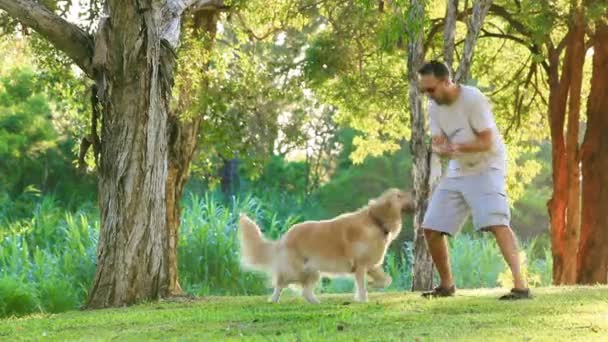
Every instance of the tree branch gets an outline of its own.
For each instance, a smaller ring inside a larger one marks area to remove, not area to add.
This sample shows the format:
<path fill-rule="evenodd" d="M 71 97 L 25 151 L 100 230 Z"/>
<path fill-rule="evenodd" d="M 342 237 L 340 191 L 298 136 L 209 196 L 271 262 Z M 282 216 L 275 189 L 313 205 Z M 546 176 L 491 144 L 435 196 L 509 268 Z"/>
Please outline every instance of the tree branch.
<path fill-rule="evenodd" d="M 511 40 L 522 45 L 527 46 L 527 42 L 523 39 L 519 37 L 504 33 L 501 33 L 491 32 L 487 30 L 482 28 L 481 30 L 483 34 L 481 36 L 485 37 L 498 38 L 506 40 Z"/>
<path fill-rule="evenodd" d="M 240 12 L 236 12 L 236 17 L 239 23 L 251 38 L 260 41 L 264 40 L 273 35 L 284 30 L 285 26 L 283 21 L 279 27 L 272 27 L 267 31 L 261 34 L 256 34 L 246 23 Z M 276 18 L 273 18 L 273 22 L 274 20 Z"/>
<path fill-rule="evenodd" d="M 186 10 L 196 11 L 203 10 L 216 10 L 225 9 L 226 7 L 223 0 L 168 0 L 167 3 L 167 9 L 172 13 L 177 16 L 181 16 Z"/>
<path fill-rule="evenodd" d="M 528 88 L 536 71 L 536 63 L 531 63 L 528 73 L 524 82 L 523 83 L 523 94 L 520 90 L 522 83 L 516 89 L 515 99 L 514 106 L 515 112 L 510 124 L 505 131 L 505 137 L 509 136 L 512 128 L 519 129 L 521 125 L 522 108 L 524 104 L 524 100 L 527 93 Z M 527 60 L 522 69 L 523 70 L 527 65 Z M 533 102 L 534 96 L 532 99 L 529 105 Z"/>
<path fill-rule="evenodd" d="M 548 103 L 547 99 L 543 96 L 543 92 L 539 89 L 538 82 L 538 74 L 540 73 L 535 73 L 534 76 L 534 82 L 532 82 L 533 87 L 534 85 L 535 91 L 539 96 L 544 105 L 548 107 Z M 541 116 L 541 118 L 544 118 L 544 116 Z"/>
<path fill-rule="evenodd" d="M 478 37 L 486 16 L 492 3 L 492 0 L 476 0 L 473 5 L 473 8 L 470 20 L 467 26 L 468 27 L 462 57 L 454 78 L 459 82 L 466 83 L 470 77 L 470 71 L 475 43 Z"/>
<path fill-rule="evenodd" d="M 517 69 L 512 78 L 507 82 L 505 82 L 503 86 L 499 88 L 494 90 L 490 93 L 490 97 L 491 97 L 501 92 L 512 85 L 517 83 L 517 82 L 521 77 L 521 75 L 527 66 L 528 61 L 524 62 L 521 67 Z M 504 80 L 505 76 L 504 74 L 496 77 L 495 76 L 495 80 Z M 482 38 L 482 36 L 479 37 Z"/>
<path fill-rule="evenodd" d="M 500 33 L 490 32 L 484 29 L 482 29 L 483 34 L 479 37 L 486 38 L 497 38 L 501 39 L 510 40 L 520 44 L 526 47 L 535 55 L 541 55 L 540 48 L 536 45 L 527 45 L 527 42 L 523 39 L 519 37 L 504 33 Z M 544 61 L 539 62 L 543 68 L 547 73 L 549 70 L 549 66 L 546 60 L 542 60 Z"/>
<path fill-rule="evenodd" d="M 569 38 L 570 40 L 571 33 L 570 29 L 565 36 L 563 38 L 558 44 L 556 48 L 555 48 L 557 53 L 560 54 L 565 48 L 568 41 Z"/>
<path fill-rule="evenodd" d="M 219 11 L 228 9 L 223 0 L 168 0 L 162 11 L 162 29 L 161 38 L 167 41 L 172 49 L 176 48 L 178 44 L 181 31 L 181 18 L 185 11 L 193 11 L 193 12 L 205 10 L 210 11 Z"/>
<path fill-rule="evenodd" d="M 501 18 L 509 23 L 510 26 L 523 36 L 531 40 L 528 43 L 523 39 L 512 35 L 500 34 L 502 35 L 492 34 L 487 34 L 484 36 L 491 37 L 508 39 L 524 45 L 533 53 L 537 55 L 541 55 L 541 47 L 530 39 L 532 35 L 531 31 L 522 23 L 515 19 L 513 14 L 507 11 L 507 9 L 501 6 L 494 4 L 490 6 L 489 12 Z M 546 72 L 548 72 L 549 66 L 546 61 L 542 61 L 541 65 Z M 565 39 L 559 44 L 561 45 L 565 44 Z M 561 46 L 560 50 L 564 48 Z"/>
<path fill-rule="evenodd" d="M 493 4 L 490 7 L 489 12 L 494 14 L 500 17 L 509 23 L 516 31 L 524 36 L 528 37 L 532 37 L 532 32 L 522 23 L 516 19 L 515 19 L 513 14 L 511 13 L 505 8 L 499 5 Z"/>
<path fill-rule="evenodd" d="M 0 9 L 4 10 L 12 17 L 18 20 L 23 24 L 32 28 L 47 39 L 58 49 L 65 53 L 89 76 L 93 76 L 92 60 L 94 45 L 92 37 L 79 27 L 67 21 L 54 13 L 43 5 L 32 0 L 0 0 Z"/>
<path fill-rule="evenodd" d="M 425 44 L 424 51 L 428 50 L 428 45 L 439 32 L 440 30 L 444 29 L 445 23 L 445 18 L 441 18 L 439 19 L 432 19 L 431 22 L 432 24 L 429 30 L 425 39 Z M 469 9 L 462 12 L 457 13 L 456 18 L 457 21 L 463 21 L 472 11 L 472 9 Z"/>
<path fill-rule="evenodd" d="M 448 0 L 447 2 L 444 29 L 444 61 L 448 66 L 451 72 L 453 72 L 454 42 L 455 38 L 458 6 L 458 0 Z"/>

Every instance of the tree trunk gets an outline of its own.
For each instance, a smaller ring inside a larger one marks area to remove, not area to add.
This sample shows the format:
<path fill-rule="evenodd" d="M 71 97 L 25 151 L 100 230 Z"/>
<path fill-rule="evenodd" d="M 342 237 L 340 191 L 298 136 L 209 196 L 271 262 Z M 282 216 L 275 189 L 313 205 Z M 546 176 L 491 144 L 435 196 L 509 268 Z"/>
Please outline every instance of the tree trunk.
<path fill-rule="evenodd" d="M 444 61 L 453 73 L 453 68 L 455 45 L 455 38 L 457 17 L 458 5 L 459 0 L 447 0 L 446 6 L 446 10 L 444 32 L 444 51 L 443 49 Z"/>
<path fill-rule="evenodd" d="M 425 140 L 427 129 L 421 101 L 422 97 L 418 85 L 418 69 L 422 66 L 424 57 L 423 44 L 423 26 L 425 11 L 423 1 L 411 0 L 410 18 L 412 28 L 408 33 L 408 47 L 407 62 L 409 86 L 409 101 L 411 117 L 411 137 L 410 142 L 413 161 L 413 168 L 412 172 L 414 192 L 416 200 L 416 207 L 413 226 L 415 231 L 413 276 L 412 291 L 431 289 L 432 285 L 433 266 L 431 257 L 427 250 L 422 227 L 422 221 L 427 205 L 429 194 L 429 167 L 430 149 Z"/>
<path fill-rule="evenodd" d="M 486 15 L 492 3 L 492 0 L 476 0 L 473 5 L 472 14 L 468 25 L 467 34 L 465 38 L 465 44 L 460 64 L 455 76 L 456 80 L 461 83 L 468 83 L 470 76 L 470 69 L 475 45 Z"/>
<path fill-rule="evenodd" d="M 223 165 L 221 169 L 221 188 L 222 192 L 227 200 L 237 192 L 239 180 L 238 173 L 238 168 L 239 158 L 234 158 L 228 159 L 222 158 L 223 162 Z"/>
<path fill-rule="evenodd" d="M 576 284 L 577 253 L 580 223 L 580 185 L 579 128 L 581 91 L 585 53 L 585 42 L 584 19 L 582 9 L 578 7 L 575 11 L 573 27 L 566 50 L 571 56 L 570 79 L 566 147 L 567 197 L 566 223 L 564 240 L 562 284 Z"/>
<path fill-rule="evenodd" d="M 204 1 L 180 1 L 168 3 L 144 2 L 130 3 L 114 0 L 107 3 L 107 18 L 101 22 L 97 33 L 93 60 L 99 99 L 103 106 L 101 158 L 99 168 L 99 199 L 101 222 L 96 273 L 86 306 L 93 308 L 126 305 L 145 299 L 156 299 L 181 292 L 177 278 L 177 232 L 179 225 L 179 202 L 194 149 L 199 125 L 179 122 L 178 115 L 169 111 L 175 62 L 174 48 L 179 40 L 182 12 L 192 4 L 207 5 Z"/>
<path fill-rule="evenodd" d="M 175 296 L 183 293 L 178 280 L 178 269 L 177 250 L 179 238 L 178 237 L 181 213 L 181 209 L 179 203 L 183 193 L 184 186 L 187 180 L 190 163 L 196 147 L 197 139 L 196 133 L 200 126 L 200 119 L 197 118 L 190 120 L 191 126 L 187 127 L 182 124 L 179 119 L 172 116 L 170 119 L 170 130 L 173 134 L 171 136 L 167 179 L 166 186 L 167 226 L 169 241 L 168 245 L 169 251 L 168 264 L 169 262 L 169 286 L 168 295 Z"/>
<path fill-rule="evenodd" d="M 170 134 L 169 147 L 168 174 L 166 189 L 167 217 L 167 228 L 169 232 L 169 274 L 170 280 L 169 295 L 182 295 L 182 290 L 178 282 L 177 247 L 181 213 L 180 202 L 185 184 L 188 180 L 190 166 L 196 150 L 202 119 L 201 113 L 193 113 L 193 115 L 180 115 L 188 110 L 193 104 L 192 96 L 193 82 L 202 82 L 201 89 L 207 89 L 207 79 L 204 74 L 208 68 L 208 61 L 204 60 L 202 73 L 196 73 L 202 80 L 193 79 L 187 75 L 183 76 L 184 81 L 182 86 L 179 90 L 179 102 L 176 111 L 171 112 L 169 118 L 169 130 Z M 193 39 L 205 41 L 204 47 L 207 52 L 212 49 L 215 37 L 219 11 L 212 9 L 195 11 L 192 25 Z"/>
<path fill-rule="evenodd" d="M 98 266 L 87 306 L 93 308 L 130 304 L 145 298 L 157 298 L 168 294 L 170 286 L 168 242 L 169 238 L 166 223 L 167 212 L 165 200 L 168 143 L 167 124 L 170 93 L 173 82 L 173 56 L 161 43 L 160 34 L 159 9 L 151 7 L 143 11 L 136 6 L 121 6 L 116 2 L 109 1 L 107 10 L 110 20 L 101 23 L 96 52 L 103 61 L 104 71 L 98 80 L 99 97 L 103 105 L 101 158 L 99 168 L 99 201 L 101 213 L 101 226 L 98 250 Z"/>
<path fill-rule="evenodd" d="M 556 90 L 552 84 L 550 75 L 550 86 L 551 88 L 549 98 L 549 118 L 551 134 L 552 152 L 552 171 L 553 191 L 552 196 L 547 204 L 548 208 L 551 228 L 552 253 L 553 265 L 553 283 L 557 285 L 561 284 L 564 265 L 564 255 L 563 237 L 565 234 L 567 200 L 567 182 L 565 148 L 563 134 L 563 117 L 565 114 L 565 104 L 561 107 L 561 101 L 565 102 L 566 96 L 565 94 L 560 97 L 557 92 L 562 93 L 562 88 L 565 84 L 558 85 Z M 561 115 L 562 125 L 558 124 Z M 551 64 L 551 68 L 555 67 Z"/>
<path fill-rule="evenodd" d="M 96 53 L 105 53 L 105 70 L 98 81 L 100 101 L 103 105 L 101 158 L 99 168 L 99 202 L 101 214 L 101 225 L 98 249 L 97 268 L 87 306 L 93 308 L 131 304 L 146 298 L 154 299 L 168 294 L 170 286 L 168 241 L 166 195 L 168 139 L 167 124 L 171 88 L 173 83 L 173 55 L 160 42 L 160 9 L 152 6 L 143 10 L 136 5 L 119 5 L 117 1 L 109 1 L 107 10 L 109 18 L 100 28 L 103 38 L 96 43 L 105 45 L 103 50 Z"/>
<path fill-rule="evenodd" d="M 587 128 L 582 149 L 582 170 L 583 176 L 582 199 L 582 222 L 578 255 L 578 271 L 577 282 L 581 284 L 606 284 L 608 280 L 608 213 L 608 171 L 608 141 L 608 83 L 608 31 L 608 25 L 600 20 L 596 21 L 596 27 L 591 88 L 587 104 Z"/>
<path fill-rule="evenodd" d="M 432 259 L 428 253 L 426 244 L 422 230 L 422 221 L 428 205 L 428 201 L 441 179 L 443 173 L 441 159 L 437 154 L 433 153 L 430 147 L 424 143 L 426 135 L 426 125 L 424 121 L 424 115 L 422 111 L 421 101 L 422 95 L 418 90 L 417 81 L 417 75 L 409 75 L 414 78 L 416 83 L 410 83 L 410 104 L 411 108 L 416 108 L 418 116 L 422 118 L 416 121 L 412 119 L 412 135 L 416 129 L 424 132 L 424 137 L 418 137 L 418 141 L 422 141 L 424 150 L 417 152 L 421 165 L 415 164 L 414 172 L 417 172 L 413 175 L 416 192 L 425 194 L 424 202 L 420 201 L 418 205 L 421 209 L 414 218 L 416 230 L 415 241 L 415 256 L 419 266 L 414 268 L 414 273 L 412 290 L 425 290 L 432 287 L 432 278 L 433 266 Z M 444 60 L 452 72 L 455 41 L 455 30 L 458 0 L 448 0 L 445 20 L 446 24 L 444 32 Z M 413 155 L 416 156 L 415 150 L 422 150 L 420 146 L 412 144 Z M 420 182 L 426 182 L 419 184 L 416 189 L 417 176 Z M 411 101 L 414 96 L 418 99 L 415 103 Z M 420 59 L 418 63 L 422 63 L 423 55 Z M 415 94 L 412 94 L 412 88 L 415 88 Z M 423 50 L 423 45 L 418 49 Z M 418 70 L 419 65 L 413 70 Z M 424 177 L 419 176 L 424 173 Z M 424 247 L 424 253 L 421 251 Z M 411 114 L 414 115 L 413 109 Z"/>
<path fill-rule="evenodd" d="M 549 119 L 552 148 L 552 169 L 553 191 L 552 197 L 547 204 L 550 218 L 553 264 L 553 282 L 556 286 L 567 282 L 566 273 L 572 274 L 571 266 L 572 257 L 571 244 L 567 244 L 567 210 L 569 205 L 568 200 L 569 195 L 568 184 L 569 179 L 568 172 L 568 159 L 566 143 L 564 136 L 564 127 L 569 94 L 573 75 L 573 44 L 576 44 L 573 32 L 568 32 L 566 39 L 567 47 L 562 65 L 561 76 L 559 76 L 560 50 L 549 46 L 549 71 L 548 75 L 550 88 L 549 99 Z"/>

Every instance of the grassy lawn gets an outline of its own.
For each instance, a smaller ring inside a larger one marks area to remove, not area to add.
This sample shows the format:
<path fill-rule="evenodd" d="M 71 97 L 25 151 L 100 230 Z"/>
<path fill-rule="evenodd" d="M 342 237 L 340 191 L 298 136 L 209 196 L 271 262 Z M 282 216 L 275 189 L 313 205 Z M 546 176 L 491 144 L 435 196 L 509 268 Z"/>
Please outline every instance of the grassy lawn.
<path fill-rule="evenodd" d="M 608 287 L 577 287 L 573 288 L 551 288 L 535 289 L 535 299 L 515 302 L 500 302 L 496 298 L 504 290 L 460 290 L 454 298 L 426 300 L 415 293 L 371 293 L 369 303 L 363 304 L 352 303 L 352 295 L 321 295 L 322 305 L 306 305 L 301 298 L 286 291 L 279 305 L 266 303 L 266 297 L 211 297 L 194 300 L 181 300 L 144 304 L 127 308 L 91 311 L 75 311 L 53 315 L 41 314 L 27 317 L 0 320 L 0 340 L 181 340 L 216 341 L 249 339 L 254 340 L 317 341 L 325 340 L 340 341 L 422 341 L 431 340 L 446 341 L 471 340 L 548 341 L 608 341 Z"/>

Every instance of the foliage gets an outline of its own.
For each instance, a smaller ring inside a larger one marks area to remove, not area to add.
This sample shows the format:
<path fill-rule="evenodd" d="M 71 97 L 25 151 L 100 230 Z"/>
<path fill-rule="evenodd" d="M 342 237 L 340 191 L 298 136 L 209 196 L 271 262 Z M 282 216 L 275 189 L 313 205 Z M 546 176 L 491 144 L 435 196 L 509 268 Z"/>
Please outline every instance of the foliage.
<path fill-rule="evenodd" d="M 48 124 L 51 112 L 44 95 L 40 94 L 40 88 L 36 89 L 35 74 L 30 70 L 25 69 L 21 70 L 14 70 L 0 78 L 0 157 L 3 162 L 0 166 L 0 172 L 6 175 L 1 185 L 11 193 L 18 193 L 35 180 L 28 177 L 44 174 L 46 164 L 57 157 L 51 154 L 56 145 L 57 135 L 52 126 Z M 38 186 L 42 185 L 39 175 L 36 180 Z"/>
<path fill-rule="evenodd" d="M 282 192 L 289 193 L 295 195 L 306 194 L 306 172 L 307 167 L 305 162 L 287 162 L 284 158 L 275 155 L 270 157 L 259 177 L 249 186 L 254 189 L 266 189 L 276 194 Z"/>
<path fill-rule="evenodd" d="M 325 25 L 316 33 L 309 38 L 309 45 L 305 52 L 305 75 L 317 97 L 337 108 L 336 121 L 344 127 L 351 127 L 362 133 L 354 142 L 356 148 L 351 156 L 354 162 L 361 163 L 366 156 L 379 156 L 386 152 L 396 152 L 404 138 L 409 136 L 408 115 L 406 102 L 407 82 L 405 78 L 404 57 L 402 52 L 396 51 L 389 53 L 379 46 L 378 36 L 383 26 L 382 15 L 378 16 L 377 10 L 362 2 L 353 5 L 327 3 L 321 9 L 319 14 Z"/>
<path fill-rule="evenodd" d="M 201 115 L 203 119 L 201 129 L 203 133 L 199 142 L 202 147 L 194 167 L 195 172 L 212 181 L 217 177 L 215 171 L 226 160 L 238 158 L 250 179 L 258 177 L 268 157 L 276 152 L 284 155 L 296 148 L 302 148 L 306 143 L 306 134 L 304 127 L 308 120 L 311 100 L 305 98 L 300 79 L 297 74 L 297 64 L 294 60 L 297 56 L 300 46 L 305 42 L 301 39 L 304 34 L 291 29 L 288 36 L 277 33 L 262 39 L 257 39 L 250 22 L 245 22 L 242 14 L 237 14 L 237 20 L 223 22 L 217 33 L 216 42 L 212 51 L 207 57 L 209 65 L 205 77 L 208 85 L 194 89 L 197 94 L 190 109 L 191 115 Z M 189 52 L 198 59 L 205 47 L 191 44 Z"/>
<path fill-rule="evenodd" d="M 54 102 L 48 98 L 43 89 L 47 84 L 41 74 L 31 69 L 25 68 L 11 70 L 0 76 L 0 161 L 0 173 L 6 175 L 0 182 L 0 187 L 12 196 L 16 197 L 28 188 L 34 187 L 43 191 L 64 191 L 76 186 L 87 185 L 87 180 L 83 177 L 78 175 L 72 164 L 73 157 L 72 150 L 76 146 L 75 141 L 70 138 L 68 133 L 61 125 L 65 116 L 53 110 Z"/>

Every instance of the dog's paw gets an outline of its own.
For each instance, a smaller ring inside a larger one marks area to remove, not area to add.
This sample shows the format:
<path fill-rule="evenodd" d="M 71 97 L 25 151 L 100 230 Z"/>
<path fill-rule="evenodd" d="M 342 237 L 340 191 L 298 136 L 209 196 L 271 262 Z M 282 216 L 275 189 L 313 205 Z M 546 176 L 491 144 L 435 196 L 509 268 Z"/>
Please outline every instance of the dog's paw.
<path fill-rule="evenodd" d="M 370 286 L 377 289 L 381 289 L 386 288 L 391 285 L 392 281 L 392 277 L 391 277 L 387 275 L 383 279 L 379 280 L 374 280 L 368 284 L 370 285 Z"/>
<path fill-rule="evenodd" d="M 392 282 L 392 277 L 387 275 L 385 279 L 384 278 L 383 286 L 381 287 L 385 288 L 390 286 Z"/>
<path fill-rule="evenodd" d="M 354 298 L 355 301 L 360 303 L 364 303 L 368 301 L 368 299 L 367 294 L 356 294 Z"/>
<path fill-rule="evenodd" d="M 313 295 L 315 294 L 304 293 L 304 295 L 303 296 L 306 301 L 311 304 L 320 304 L 320 303 L 319 299 L 315 296 Z"/>
<path fill-rule="evenodd" d="M 320 301 L 316 298 L 306 298 L 307 302 L 311 304 L 320 304 Z"/>

